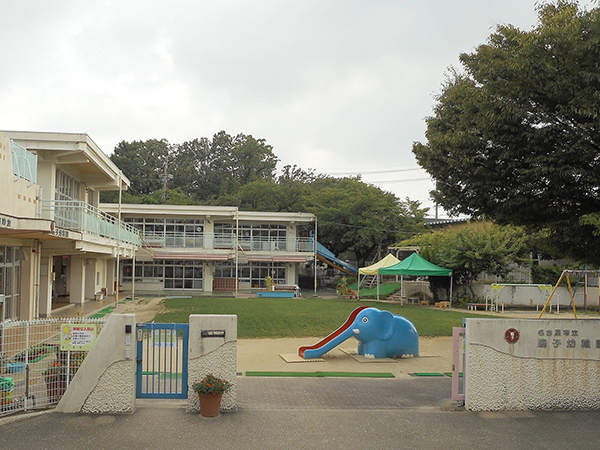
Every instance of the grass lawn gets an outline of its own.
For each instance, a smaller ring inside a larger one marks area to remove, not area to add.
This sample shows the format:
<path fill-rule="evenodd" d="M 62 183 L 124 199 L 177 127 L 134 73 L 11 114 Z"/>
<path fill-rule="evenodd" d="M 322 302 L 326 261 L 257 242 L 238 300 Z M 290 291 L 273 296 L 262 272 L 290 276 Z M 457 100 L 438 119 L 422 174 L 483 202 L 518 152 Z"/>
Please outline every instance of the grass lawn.
<path fill-rule="evenodd" d="M 414 323 L 420 336 L 451 336 L 453 327 L 462 326 L 464 317 L 476 317 L 481 318 L 485 316 L 418 306 L 403 306 L 392 304 L 364 301 L 337 299 L 297 298 L 288 299 L 280 298 L 212 298 L 199 297 L 188 299 L 173 298 L 165 300 L 165 311 L 154 318 L 157 323 L 187 323 L 190 314 L 234 314 L 238 316 L 238 338 L 318 337 L 326 336 L 343 324 L 353 309 L 361 305 L 371 306 L 404 316 Z"/>
<path fill-rule="evenodd" d="M 384 282 L 379 287 L 379 292 L 380 298 L 391 294 L 400 290 L 401 286 L 401 282 Z M 360 295 L 361 299 L 368 297 L 375 299 L 377 298 L 377 286 L 369 289 L 365 288 L 360 288 Z M 352 290 L 357 291 L 357 285 L 358 284 L 354 283 L 348 287 Z"/>

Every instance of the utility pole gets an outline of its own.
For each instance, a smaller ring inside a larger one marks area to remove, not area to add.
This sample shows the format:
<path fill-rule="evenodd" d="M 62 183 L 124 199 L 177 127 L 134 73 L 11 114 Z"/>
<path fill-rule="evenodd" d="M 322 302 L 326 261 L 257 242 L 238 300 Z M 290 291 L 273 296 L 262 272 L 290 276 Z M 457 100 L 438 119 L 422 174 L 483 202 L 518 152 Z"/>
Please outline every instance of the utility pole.
<path fill-rule="evenodd" d="M 164 162 L 163 169 L 162 182 L 163 180 L 162 195 L 162 199 L 165 200 L 167 199 L 167 184 L 168 176 L 167 172 L 168 168 L 168 157 L 166 157 Z"/>

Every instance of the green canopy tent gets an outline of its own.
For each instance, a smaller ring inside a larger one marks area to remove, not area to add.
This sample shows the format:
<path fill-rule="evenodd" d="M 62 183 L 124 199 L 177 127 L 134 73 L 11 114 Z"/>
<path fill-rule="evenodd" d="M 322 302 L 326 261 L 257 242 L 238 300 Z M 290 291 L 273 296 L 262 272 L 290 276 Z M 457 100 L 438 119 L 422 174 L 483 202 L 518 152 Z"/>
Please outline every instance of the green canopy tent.
<path fill-rule="evenodd" d="M 387 267 L 379 269 L 379 274 L 384 275 L 401 275 L 401 295 L 403 298 L 403 275 L 422 276 L 450 276 L 450 304 L 452 301 L 452 270 L 440 267 L 428 261 L 420 256 L 415 252 L 408 257 L 397 264 Z"/>

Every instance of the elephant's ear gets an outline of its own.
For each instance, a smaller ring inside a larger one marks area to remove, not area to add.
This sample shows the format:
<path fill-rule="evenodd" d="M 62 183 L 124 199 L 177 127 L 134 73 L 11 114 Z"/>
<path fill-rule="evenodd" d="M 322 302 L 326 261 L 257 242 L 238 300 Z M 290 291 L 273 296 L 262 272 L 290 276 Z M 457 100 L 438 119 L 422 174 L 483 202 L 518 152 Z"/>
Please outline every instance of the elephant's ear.
<path fill-rule="evenodd" d="M 390 312 L 386 311 L 380 311 L 378 315 L 377 322 L 377 334 L 378 339 L 383 340 L 389 340 L 394 333 L 395 324 L 394 317 Z"/>

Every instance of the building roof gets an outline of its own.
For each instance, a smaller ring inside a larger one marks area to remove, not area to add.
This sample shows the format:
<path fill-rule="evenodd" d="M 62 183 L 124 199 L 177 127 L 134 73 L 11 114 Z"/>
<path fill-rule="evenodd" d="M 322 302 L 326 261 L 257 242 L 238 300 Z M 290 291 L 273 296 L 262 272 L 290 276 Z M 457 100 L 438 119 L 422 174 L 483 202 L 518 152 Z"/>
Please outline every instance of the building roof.
<path fill-rule="evenodd" d="M 20 146 L 38 155 L 42 160 L 51 161 L 59 166 L 68 165 L 80 174 L 81 178 L 85 178 L 86 185 L 99 190 L 119 190 L 119 179 L 123 189 L 127 189 L 131 182 L 122 172 L 86 133 L 66 133 L 44 132 L 14 131 L 0 131 Z"/>
<path fill-rule="evenodd" d="M 273 212 L 251 211 L 241 211 L 236 207 L 224 206 L 187 205 L 141 204 L 121 204 L 121 214 L 130 217 L 188 217 L 217 218 L 244 221 L 273 222 L 279 221 L 288 223 L 295 222 L 309 223 L 314 221 L 316 217 L 315 214 L 295 212 Z M 117 215 L 119 207 L 117 203 L 103 203 L 98 207 L 109 214 Z"/>

